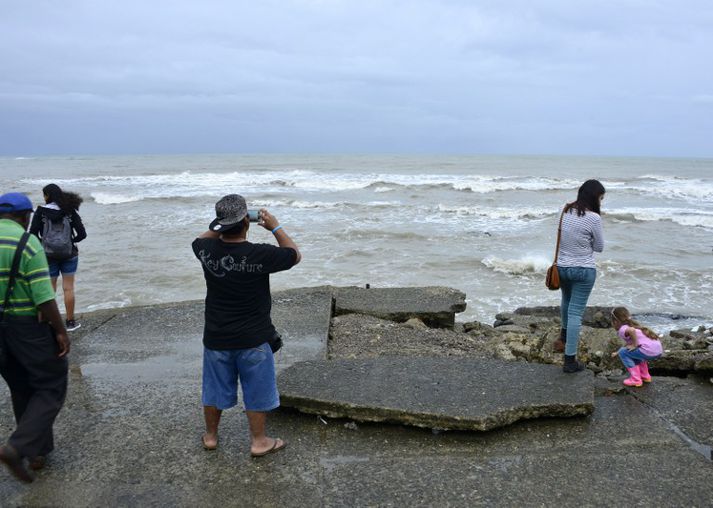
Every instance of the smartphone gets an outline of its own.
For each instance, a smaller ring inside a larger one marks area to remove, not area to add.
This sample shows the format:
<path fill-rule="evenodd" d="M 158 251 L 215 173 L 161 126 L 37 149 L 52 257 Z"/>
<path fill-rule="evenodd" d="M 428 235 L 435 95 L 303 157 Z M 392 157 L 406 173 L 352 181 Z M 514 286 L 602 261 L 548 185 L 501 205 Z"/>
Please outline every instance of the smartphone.
<path fill-rule="evenodd" d="M 258 222 L 260 219 L 260 214 L 259 210 L 253 209 L 249 209 L 248 212 L 249 221 L 252 222 Z"/>

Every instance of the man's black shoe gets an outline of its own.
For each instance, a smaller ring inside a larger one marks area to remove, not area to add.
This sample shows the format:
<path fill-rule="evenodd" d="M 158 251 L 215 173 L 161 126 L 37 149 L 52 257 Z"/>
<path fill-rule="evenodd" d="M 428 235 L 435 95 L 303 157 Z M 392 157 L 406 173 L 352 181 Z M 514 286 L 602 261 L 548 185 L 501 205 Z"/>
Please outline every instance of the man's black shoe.
<path fill-rule="evenodd" d="M 24 465 L 22 459 L 16 451 L 10 445 L 5 445 L 0 448 L 0 462 L 3 462 L 14 476 L 20 480 L 27 483 L 31 483 L 34 479 L 27 470 Z"/>

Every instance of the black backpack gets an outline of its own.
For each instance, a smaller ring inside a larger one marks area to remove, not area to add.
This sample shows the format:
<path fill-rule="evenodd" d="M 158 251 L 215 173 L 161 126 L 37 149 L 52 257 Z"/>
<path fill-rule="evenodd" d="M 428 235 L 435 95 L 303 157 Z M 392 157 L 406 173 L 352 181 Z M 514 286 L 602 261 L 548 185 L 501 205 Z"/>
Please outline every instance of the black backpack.
<path fill-rule="evenodd" d="M 71 259 L 73 250 L 72 235 L 72 226 L 69 215 L 65 215 L 55 220 L 51 219 L 45 215 L 42 217 L 43 223 L 42 237 L 41 238 L 43 247 L 48 258 L 59 260 Z"/>

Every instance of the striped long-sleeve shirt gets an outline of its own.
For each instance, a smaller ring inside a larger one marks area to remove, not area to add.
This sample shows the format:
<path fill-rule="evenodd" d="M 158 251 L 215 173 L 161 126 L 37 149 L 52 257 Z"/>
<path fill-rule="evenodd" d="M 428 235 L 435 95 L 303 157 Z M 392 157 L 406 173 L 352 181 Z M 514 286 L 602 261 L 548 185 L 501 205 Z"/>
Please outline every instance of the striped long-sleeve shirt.
<path fill-rule="evenodd" d="M 594 252 L 602 252 L 604 247 L 602 223 L 600 215 L 587 210 L 584 216 L 579 216 L 576 209 L 572 208 L 563 216 L 562 225 L 561 240 L 557 265 L 563 267 L 588 267 L 595 268 Z"/>

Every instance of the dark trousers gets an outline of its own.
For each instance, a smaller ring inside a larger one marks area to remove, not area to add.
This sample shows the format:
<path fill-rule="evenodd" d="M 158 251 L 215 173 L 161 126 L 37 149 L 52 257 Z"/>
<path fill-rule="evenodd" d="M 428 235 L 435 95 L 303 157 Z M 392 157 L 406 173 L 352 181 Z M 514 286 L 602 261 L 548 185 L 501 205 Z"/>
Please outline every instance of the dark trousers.
<path fill-rule="evenodd" d="M 34 457 L 47 454 L 54 449 L 53 423 L 64 402 L 67 388 L 67 358 L 57 358 L 58 348 L 49 325 L 37 323 L 36 320 L 13 320 L 0 324 L 0 373 L 7 383 L 11 393 L 13 409 L 17 427 L 7 442 L 23 457 Z"/>

